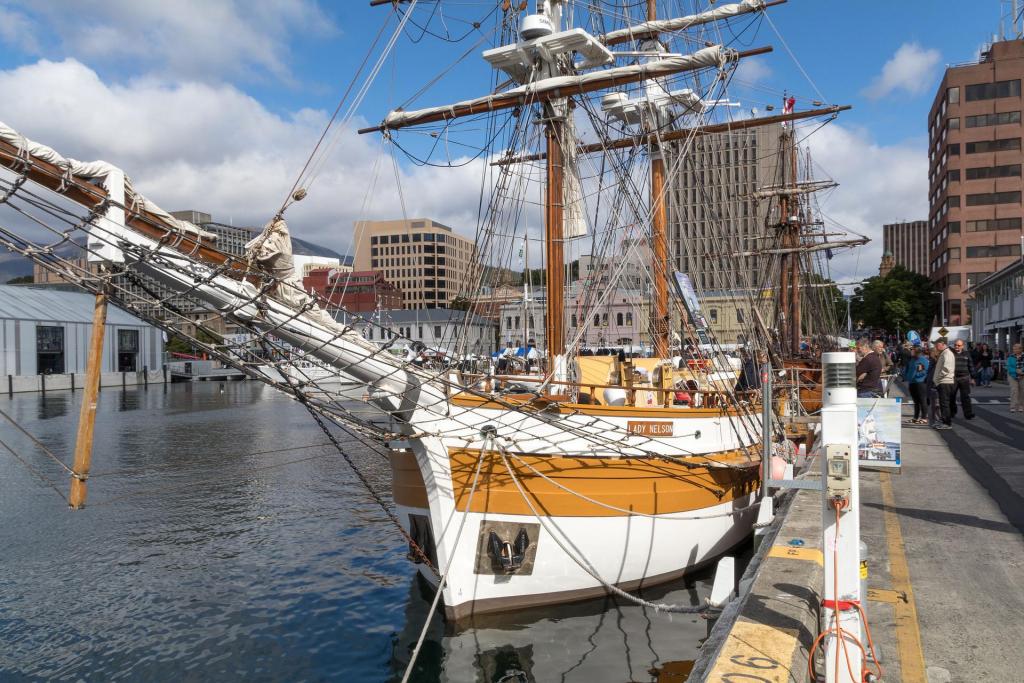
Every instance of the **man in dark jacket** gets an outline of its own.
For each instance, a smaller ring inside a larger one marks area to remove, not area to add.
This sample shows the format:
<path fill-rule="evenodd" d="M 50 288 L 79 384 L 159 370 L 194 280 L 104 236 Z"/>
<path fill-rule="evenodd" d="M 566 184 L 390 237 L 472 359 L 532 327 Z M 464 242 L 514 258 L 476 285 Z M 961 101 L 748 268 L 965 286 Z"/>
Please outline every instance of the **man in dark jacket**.
<path fill-rule="evenodd" d="M 951 416 L 955 417 L 957 411 L 956 398 L 958 394 L 964 417 L 968 420 L 975 418 L 970 393 L 970 387 L 973 382 L 974 364 L 970 353 L 965 347 L 964 340 L 957 340 L 954 344 L 953 352 L 955 358 L 954 381 L 954 387 L 950 402 Z"/>
<path fill-rule="evenodd" d="M 866 340 L 861 340 L 858 350 L 859 361 L 856 366 L 856 388 L 858 397 L 881 397 L 883 390 L 881 379 L 882 369 L 882 359 L 881 355 L 873 351 Z"/>

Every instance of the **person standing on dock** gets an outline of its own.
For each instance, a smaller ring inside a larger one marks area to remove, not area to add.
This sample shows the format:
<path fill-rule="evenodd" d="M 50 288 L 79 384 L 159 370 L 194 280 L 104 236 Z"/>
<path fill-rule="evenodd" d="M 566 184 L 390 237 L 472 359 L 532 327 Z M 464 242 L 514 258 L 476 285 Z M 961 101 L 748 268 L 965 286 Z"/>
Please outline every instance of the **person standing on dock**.
<path fill-rule="evenodd" d="M 881 355 L 873 351 L 866 340 L 862 341 L 857 353 L 862 356 L 856 366 L 857 382 L 856 386 L 858 397 L 874 398 L 881 397 L 883 389 L 881 381 L 881 377 L 883 364 Z"/>
<path fill-rule="evenodd" d="M 1015 343 L 1006 361 L 1007 377 L 1010 388 L 1010 413 L 1024 413 L 1024 347 L 1019 343 Z"/>
<path fill-rule="evenodd" d="M 967 349 L 963 340 L 957 340 L 954 344 L 955 367 L 954 372 L 954 389 L 950 404 L 951 415 L 955 417 L 957 412 L 956 403 L 956 396 L 959 394 L 961 406 L 965 419 L 970 420 L 974 419 L 973 407 L 970 395 L 971 386 L 974 382 L 973 378 L 975 370 L 971 355 Z"/>
<path fill-rule="evenodd" d="M 904 379 L 908 385 L 909 392 L 914 404 L 914 416 L 911 421 L 914 424 L 927 424 L 925 417 L 927 400 L 926 395 L 927 390 L 926 383 L 930 363 L 923 349 L 919 345 L 915 347 L 913 357 L 906 361 L 904 372 Z"/>
<path fill-rule="evenodd" d="M 949 349 L 947 339 L 943 337 L 936 341 L 935 346 L 939 353 L 935 365 L 933 380 L 937 388 L 941 423 L 934 427 L 940 430 L 951 429 L 952 417 L 950 405 L 955 387 L 954 378 L 956 360 L 953 352 Z"/>
<path fill-rule="evenodd" d="M 927 356 L 929 363 L 925 382 L 928 400 L 928 425 L 935 428 L 940 423 L 938 418 L 939 412 L 939 400 L 937 386 L 934 380 L 934 375 L 939 354 L 938 350 L 934 345 L 927 350 Z"/>

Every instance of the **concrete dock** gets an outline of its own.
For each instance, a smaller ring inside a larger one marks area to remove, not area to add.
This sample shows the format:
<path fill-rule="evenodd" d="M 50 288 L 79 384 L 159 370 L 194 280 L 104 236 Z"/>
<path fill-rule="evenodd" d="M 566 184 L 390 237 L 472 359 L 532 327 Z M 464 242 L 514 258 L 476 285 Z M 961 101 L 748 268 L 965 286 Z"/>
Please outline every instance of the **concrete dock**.
<path fill-rule="evenodd" d="M 974 388 L 976 419 L 956 418 L 951 432 L 904 424 L 902 470 L 899 474 L 861 470 L 862 540 L 868 544 L 869 597 L 865 605 L 885 682 L 1021 681 L 1024 675 L 1015 657 L 1024 637 L 1024 415 L 1009 413 L 1007 386 L 996 384 L 989 388 Z M 692 680 L 810 681 L 807 663 L 808 650 L 819 630 L 818 619 L 822 592 L 820 491 L 802 491 L 784 496 L 781 524 L 768 536 L 752 567 L 750 590 L 727 609 L 711 633 Z"/>

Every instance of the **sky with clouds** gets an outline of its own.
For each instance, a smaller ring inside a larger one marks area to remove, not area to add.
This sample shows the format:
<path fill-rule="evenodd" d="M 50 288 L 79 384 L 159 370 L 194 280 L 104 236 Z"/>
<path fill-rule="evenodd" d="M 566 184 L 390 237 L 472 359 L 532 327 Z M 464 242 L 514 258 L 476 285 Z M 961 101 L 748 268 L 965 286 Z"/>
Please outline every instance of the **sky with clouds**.
<path fill-rule="evenodd" d="M 261 224 L 278 208 L 350 79 L 384 25 L 383 41 L 395 26 L 390 7 L 371 8 L 366 0 L 0 0 L 0 120 L 75 159 L 104 159 L 125 168 L 143 192 L 166 209 L 196 208 L 237 224 Z M 840 282 L 877 273 L 882 223 L 926 218 L 926 115 L 945 64 L 970 61 L 999 27 L 999 0 L 790 0 L 747 27 L 735 40 L 741 45 L 772 45 L 774 53 L 745 63 L 734 78 L 745 109 L 777 105 L 783 89 L 797 95 L 799 108 L 810 108 L 812 100 L 853 105 L 853 110 L 808 137 L 818 171 L 842 183 L 824 199 L 823 212 L 834 222 L 878 239 L 871 245 L 835 259 L 832 274 Z M 351 129 L 339 135 L 308 199 L 288 211 L 295 234 L 349 252 L 353 219 L 427 215 L 472 235 L 481 191 L 482 161 L 440 170 L 381 157 L 379 136 L 358 136 Z M 352 128 L 380 119 L 391 107 L 440 104 L 476 95 L 489 78 L 489 67 L 475 56 L 493 37 L 466 23 L 467 13 L 446 12 L 441 4 L 423 1 L 352 121 Z M 474 53 L 421 95 L 422 86 L 469 50 Z M 498 0 L 479 0 L 480 19 L 499 6 Z M 467 38 L 457 45 L 436 38 L 443 35 Z M 674 0 L 666 4 L 692 7 L 692 0 Z"/>

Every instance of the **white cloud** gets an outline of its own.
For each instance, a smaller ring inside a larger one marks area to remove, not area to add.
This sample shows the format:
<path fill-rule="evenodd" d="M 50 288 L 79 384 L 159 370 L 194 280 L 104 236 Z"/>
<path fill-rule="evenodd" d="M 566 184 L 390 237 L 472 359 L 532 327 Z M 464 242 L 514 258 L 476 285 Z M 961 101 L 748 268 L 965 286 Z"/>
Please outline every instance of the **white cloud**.
<path fill-rule="evenodd" d="M 873 238 L 869 245 L 839 254 L 830 262 L 833 280 L 850 281 L 877 275 L 882 251 L 882 225 L 903 220 L 927 220 L 927 160 L 924 142 L 909 141 L 893 145 L 879 145 L 866 130 L 830 124 L 808 138 L 815 164 L 841 185 L 822 202 L 827 227 L 836 224 Z"/>
<path fill-rule="evenodd" d="M 932 74 L 942 57 L 938 49 L 926 49 L 917 43 L 904 43 L 884 65 L 881 72 L 863 92 L 866 97 L 877 100 L 899 90 L 914 95 L 925 93 L 933 84 Z"/>
<path fill-rule="evenodd" d="M 770 77 L 774 73 L 764 60 L 759 60 L 755 58 L 749 58 L 740 61 L 736 68 L 733 80 L 742 85 L 749 85 L 757 83 Z"/>
<path fill-rule="evenodd" d="M 30 54 L 35 54 L 39 52 L 39 46 L 35 33 L 35 28 L 29 18 L 23 14 L 0 6 L 0 42 L 14 47 Z"/>
<path fill-rule="evenodd" d="M 87 160 L 102 158 L 125 169 L 141 192 L 167 210 L 196 209 L 211 212 L 216 220 L 243 225 L 262 225 L 278 208 L 328 119 L 323 111 L 303 110 L 283 116 L 270 112 L 257 101 L 232 86 L 185 82 L 172 84 L 149 78 L 122 84 L 107 84 L 93 71 L 76 60 L 44 61 L 0 73 L 0 92 L 5 93 L 0 119 L 26 136 L 50 146 L 66 156 Z M 342 136 L 307 198 L 289 209 L 288 218 L 295 236 L 348 252 L 354 220 L 403 216 L 392 160 L 386 156 L 375 164 L 382 150 L 376 136 L 359 136 L 349 129 Z M 478 159 L 459 169 L 416 169 L 399 172 L 407 216 L 428 216 L 471 236 L 475 228 L 483 161 Z M 364 212 L 366 197 L 372 198 Z"/>
<path fill-rule="evenodd" d="M 191 80 L 271 77 L 291 82 L 289 42 L 295 38 L 306 40 L 334 33 L 337 29 L 312 0 L 176 0 L 172 2 L 140 2 L 136 0 L 54 0 L 43 3 L 26 0 L 13 0 L 23 5 L 23 11 L 44 25 L 51 44 L 48 54 L 65 55 L 97 64 L 109 64 L 138 73 L 150 70 L 163 76 L 173 76 Z M 0 38 L 7 40 L 6 34 L 20 28 L 0 28 Z M 27 28 L 26 16 L 16 14 Z"/>

